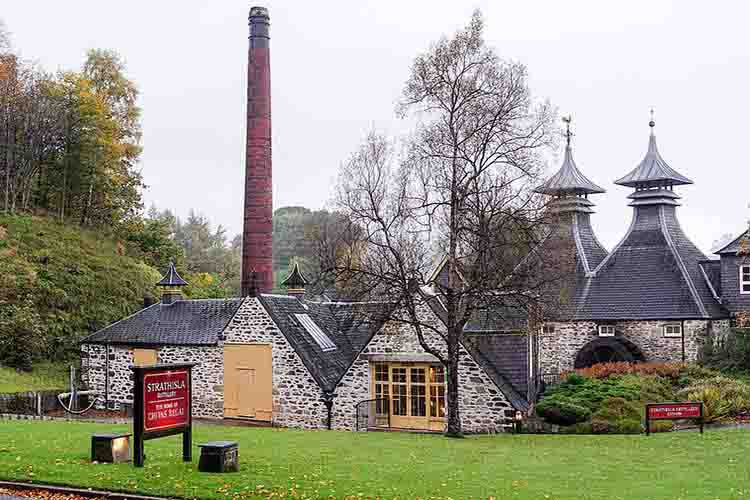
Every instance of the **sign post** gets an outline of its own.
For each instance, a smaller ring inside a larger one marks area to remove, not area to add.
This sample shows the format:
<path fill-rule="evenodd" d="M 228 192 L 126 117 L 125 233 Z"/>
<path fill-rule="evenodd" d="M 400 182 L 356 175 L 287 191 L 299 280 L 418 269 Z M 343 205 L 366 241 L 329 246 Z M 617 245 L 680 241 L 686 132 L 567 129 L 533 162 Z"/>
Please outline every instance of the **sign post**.
<path fill-rule="evenodd" d="M 134 410 L 133 414 L 134 436 L 134 465 L 142 468 L 144 461 L 144 441 L 176 434 L 183 434 L 183 460 L 189 462 L 192 458 L 192 368 L 195 363 L 183 363 L 181 364 L 162 364 L 134 367 Z"/>
<path fill-rule="evenodd" d="M 703 434 L 704 419 L 703 417 L 704 413 L 703 402 L 671 402 L 667 403 L 646 404 L 646 436 L 650 435 L 650 422 L 653 420 L 668 420 L 691 419 L 698 420 L 700 427 L 700 433 Z"/>

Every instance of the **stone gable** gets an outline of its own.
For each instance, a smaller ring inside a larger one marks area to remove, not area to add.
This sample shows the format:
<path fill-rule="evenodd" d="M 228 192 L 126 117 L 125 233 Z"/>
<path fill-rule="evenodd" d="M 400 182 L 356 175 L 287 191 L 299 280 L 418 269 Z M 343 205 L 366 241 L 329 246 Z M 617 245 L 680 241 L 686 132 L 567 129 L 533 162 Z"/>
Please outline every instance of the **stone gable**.
<path fill-rule="evenodd" d="M 378 354 L 394 354 L 427 355 L 412 327 L 407 324 L 396 321 L 390 321 L 376 334 L 344 376 L 336 389 L 337 396 L 333 410 L 333 427 L 339 429 L 355 429 L 356 404 L 372 398 L 370 389 L 371 383 L 369 355 Z M 510 423 L 509 417 L 514 413 L 514 409 L 485 372 L 462 346 L 459 355 L 459 408 L 464 431 L 472 433 L 503 431 Z M 444 325 L 426 305 L 418 309 L 418 314 L 440 331 L 444 331 Z M 445 343 L 435 332 L 425 332 L 426 343 L 441 352 L 446 352 Z"/>
<path fill-rule="evenodd" d="M 322 392 L 301 359 L 278 328 L 271 317 L 257 298 L 247 298 L 243 303 L 226 329 L 224 335 L 224 342 L 238 344 L 272 344 L 273 380 L 273 424 L 278 426 L 302 428 L 322 428 L 326 427 L 327 411 L 321 400 Z"/>

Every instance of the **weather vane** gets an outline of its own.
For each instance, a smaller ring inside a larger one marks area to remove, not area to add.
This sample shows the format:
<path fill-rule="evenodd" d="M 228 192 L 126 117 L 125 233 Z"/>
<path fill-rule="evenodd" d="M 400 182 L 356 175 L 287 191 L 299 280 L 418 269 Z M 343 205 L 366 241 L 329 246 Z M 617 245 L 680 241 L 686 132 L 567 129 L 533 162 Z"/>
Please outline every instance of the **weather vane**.
<path fill-rule="evenodd" d="M 572 133 L 570 129 L 570 125 L 572 121 L 572 117 L 573 116 L 570 115 L 562 117 L 562 121 L 566 124 L 566 130 L 565 135 L 568 148 L 570 146 L 571 138 L 574 134 Z"/>

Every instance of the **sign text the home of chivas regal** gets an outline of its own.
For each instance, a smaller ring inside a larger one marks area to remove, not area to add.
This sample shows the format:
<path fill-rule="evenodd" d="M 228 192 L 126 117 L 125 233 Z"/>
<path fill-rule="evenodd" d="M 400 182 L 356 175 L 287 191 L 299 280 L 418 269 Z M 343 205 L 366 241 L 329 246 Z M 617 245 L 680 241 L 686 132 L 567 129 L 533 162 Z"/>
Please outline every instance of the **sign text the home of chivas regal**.
<path fill-rule="evenodd" d="M 133 413 L 134 433 L 134 465 L 141 467 L 145 456 L 143 444 L 145 440 L 177 434 L 183 434 L 183 460 L 191 461 L 192 391 L 191 371 L 194 364 L 161 364 L 157 365 L 134 367 L 134 409 Z"/>
<path fill-rule="evenodd" d="M 152 431 L 183 427 L 188 424 L 190 396 L 189 392 L 190 372 L 187 368 L 173 370 L 161 371 L 144 374 L 144 431 Z"/>

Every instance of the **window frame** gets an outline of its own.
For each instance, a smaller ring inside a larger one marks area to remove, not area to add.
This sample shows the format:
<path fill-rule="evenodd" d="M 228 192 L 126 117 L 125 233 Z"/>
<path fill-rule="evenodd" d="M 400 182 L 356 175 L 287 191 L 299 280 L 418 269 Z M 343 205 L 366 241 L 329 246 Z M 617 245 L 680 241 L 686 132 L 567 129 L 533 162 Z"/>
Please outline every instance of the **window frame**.
<path fill-rule="evenodd" d="M 615 325 L 606 324 L 604 325 L 598 325 L 598 336 L 601 337 L 614 337 L 616 334 L 616 330 Z M 611 329 L 611 333 L 603 333 L 603 332 L 606 328 L 607 330 Z"/>
<path fill-rule="evenodd" d="M 555 333 L 555 325 L 553 324 L 543 324 L 541 327 L 541 331 L 540 333 L 544 335 L 551 335 Z"/>
<path fill-rule="evenodd" d="M 737 267 L 739 267 L 739 290 L 740 294 L 750 294 L 750 264 L 741 264 Z M 748 289 L 746 292 L 743 288 L 747 285 Z M 748 280 L 745 279 L 745 275 L 748 275 Z M 747 268 L 747 272 L 743 271 Z"/>
<path fill-rule="evenodd" d="M 668 323 L 663 325 L 663 336 L 666 338 L 682 338 L 683 334 L 682 323 Z M 678 333 L 668 333 L 668 329 L 672 328 L 677 328 Z"/>

